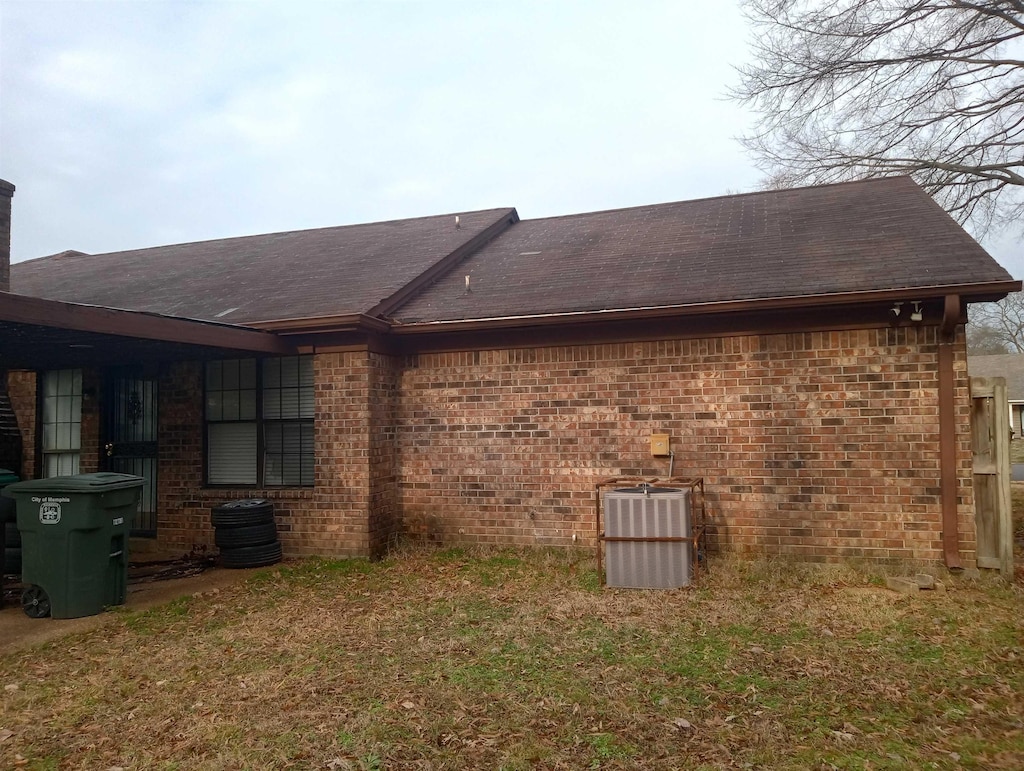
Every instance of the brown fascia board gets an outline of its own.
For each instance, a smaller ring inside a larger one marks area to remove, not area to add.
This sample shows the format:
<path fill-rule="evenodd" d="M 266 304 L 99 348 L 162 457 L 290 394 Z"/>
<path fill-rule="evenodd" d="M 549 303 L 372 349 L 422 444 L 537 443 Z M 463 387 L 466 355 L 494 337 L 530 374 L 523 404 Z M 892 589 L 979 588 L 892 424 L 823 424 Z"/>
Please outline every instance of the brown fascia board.
<path fill-rule="evenodd" d="M 366 312 L 366 316 L 385 318 L 418 293 L 454 268 L 465 259 L 483 247 L 520 220 L 516 208 L 510 208 L 496 221 L 437 262 L 404 286 Z"/>
<path fill-rule="evenodd" d="M 693 304 L 689 305 L 545 314 L 448 321 L 403 323 L 381 319 L 365 314 L 356 314 L 272 320 L 250 323 L 246 326 L 286 336 L 361 333 L 408 335 L 426 335 L 438 333 L 483 331 L 493 329 L 516 329 L 573 324 L 603 323 L 710 314 L 742 313 L 889 302 L 920 300 L 958 295 L 964 303 L 997 301 L 1010 293 L 1021 290 L 1021 281 L 867 291 Z"/>
<path fill-rule="evenodd" d="M 545 314 L 448 321 L 400 323 L 396 322 L 392 325 L 391 332 L 398 335 L 419 335 L 445 332 L 540 327 L 557 325 L 652 319 L 693 315 L 814 308 L 828 306 L 921 300 L 952 295 L 958 295 L 964 303 L 997 301 L 1012 292 L 1021 291 L 1021 280 L 994 283 L 956 285 L 798 296 L 692 304 L 688 305 Z"/>
<path fill-rule="evenodd" d="M 125 337 L 281 355 L 294 354 L 295 348 L 289 341 L 262 331 L 221 323 L 167 316 L 150 313 L 79 304 L 0 292 L 0 319 L 10 322 Z"/>
<path fill-rule="evenodd" d="M 283 336 L 294 335 L 347 333 L 352 332 L 388 332 L 392 327 L 387 321 L 364 314 L 351 314 L 269 320 L 247 323 L 246 326 Z"/>

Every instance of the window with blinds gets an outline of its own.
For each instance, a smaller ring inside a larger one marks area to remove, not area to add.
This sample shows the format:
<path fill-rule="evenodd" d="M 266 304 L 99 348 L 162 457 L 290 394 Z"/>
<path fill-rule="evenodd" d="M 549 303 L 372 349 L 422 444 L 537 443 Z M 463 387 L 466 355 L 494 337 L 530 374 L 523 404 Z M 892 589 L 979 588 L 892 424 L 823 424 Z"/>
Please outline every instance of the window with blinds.
<path fill-rule="evenodd" d="M 313 485 L 314 438 L 313 434 L 314 400 L 312 356 L 269 359 L 263 360 L 263 367 L 264 471 L 266 485 Z"/>
<path fill-rule="evenodd" d="M 314 443 L 313 438 L 314 400 L 312 356 L 267 359 L 259 362 L 253 359 L 210 362 L 206 368 L 207 483 L 213 485 L 312 486 L 313 480 Z"/>

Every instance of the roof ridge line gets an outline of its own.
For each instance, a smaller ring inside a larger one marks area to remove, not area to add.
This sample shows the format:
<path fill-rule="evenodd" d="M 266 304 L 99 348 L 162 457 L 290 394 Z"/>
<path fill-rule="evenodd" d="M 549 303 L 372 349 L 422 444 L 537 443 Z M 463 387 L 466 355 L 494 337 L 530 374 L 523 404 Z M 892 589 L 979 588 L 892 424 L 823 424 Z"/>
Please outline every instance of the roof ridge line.
<path fill-rule="evenodd" d="M 48 255 L 20 260 L 12 264 L 17 265 L 68 256 L 101 257 L 179 247 L 228 242 L 314 232 L 386 225 L 405 222 L 422 221 L 496 212 L 514 211 L 516 207 L 493 207 L 495 208 L 469 210 L 440 214 L 436 214 L 334 225 L 231 236 L 161 244 L 103 252 L 89 253 L 71 249 Z"/>
<path fill-rule="evenodd" d="M 365 312 L 366 316 L 386 318 L 410 301 L 418 294 L 449 273 L 464 261 L 478 252 L 485 246 L 520 221 L 518 213 L 514 207 L 503 211 L 504 215 L 446 255 L 387 297 Z"/>
<path fill-rule="evenodd" d="M 748 191 L 736 193 L 727 193 L 703 197 L 603 209 L 522 219 L 522 223 L 528 223 L 585 216 L 607 214 L 677 205 L 696 203 L 725 199 L 731 199 L 791 192 L 815 190 L 831 187 L 859 185 L 869 183 L 880 183 L 900 179 L 909 180 L 920 188 L 910 175 L 901 174 L 884 177 L 878 177 L 785 188 L 774 188 Z"/>

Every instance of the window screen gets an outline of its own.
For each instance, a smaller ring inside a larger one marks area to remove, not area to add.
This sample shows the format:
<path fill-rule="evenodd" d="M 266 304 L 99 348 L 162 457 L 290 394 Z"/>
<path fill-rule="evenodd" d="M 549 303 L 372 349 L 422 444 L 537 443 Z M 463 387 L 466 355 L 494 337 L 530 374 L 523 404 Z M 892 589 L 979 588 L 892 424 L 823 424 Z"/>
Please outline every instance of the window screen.
<path fill-rule="evenodd" d="M 313 482 L 314 424 L 313 358 L 309 356 L 267 359 L 259 362 L 253 359 L 210 362 L 206 368 L 207 483 L 220 485 L 312 486 Z"/>

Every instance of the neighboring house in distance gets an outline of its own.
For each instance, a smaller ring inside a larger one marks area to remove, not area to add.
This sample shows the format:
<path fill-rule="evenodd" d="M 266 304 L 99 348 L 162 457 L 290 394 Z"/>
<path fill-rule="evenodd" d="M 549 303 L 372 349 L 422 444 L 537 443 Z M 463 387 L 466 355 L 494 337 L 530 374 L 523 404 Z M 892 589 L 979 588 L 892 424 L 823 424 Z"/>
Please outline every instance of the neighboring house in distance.
<path fill-rule="evenodd" d="M 1023 436 L 1022 427 L 1024 423 L 1024 354 L 992 354 L 988 355 L 970 355 L 968 359 L 969 374 L 973 377 L 1004 377 L 1006 382 L 1010 424 L 1014 439 Z"/>
<path fill-rule="evenodd" d="M 968 303 L 998 300 L 1021 286 L 909 178 L 891 178 L 521 221 L 511 208 L 87 255 L 67 252 L 10 266 L 10 293 L 0 295 L 0 362 L 24 442 L 23 476 L 107 469 L 137 472 L 148 480 L 137 532 L 170 550 L 213 545 L 209 509 L 232 498 L 265 497 L 274 500 L 286 555 L 378 555 L 399 537 L 449 543 L 594 545 L 594 484 L 607 477 L 680 474 L 705 478 L 715 550 L 833 561 L 849 558 L 969 566 L 976 564 L 965 325 Z M 674 460 L 651 456 L 651 434 L 670 434 Z M 0 212 L 9 229 L 12 185 L 1 183 Z"/>

